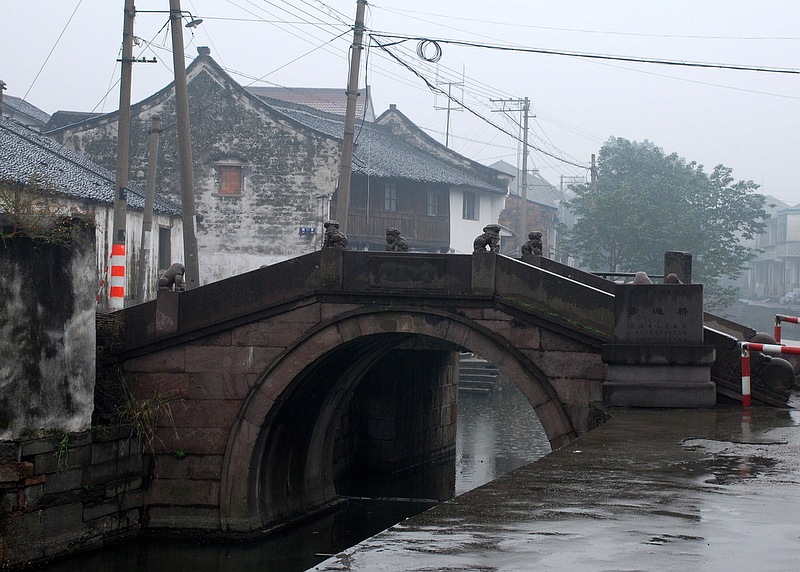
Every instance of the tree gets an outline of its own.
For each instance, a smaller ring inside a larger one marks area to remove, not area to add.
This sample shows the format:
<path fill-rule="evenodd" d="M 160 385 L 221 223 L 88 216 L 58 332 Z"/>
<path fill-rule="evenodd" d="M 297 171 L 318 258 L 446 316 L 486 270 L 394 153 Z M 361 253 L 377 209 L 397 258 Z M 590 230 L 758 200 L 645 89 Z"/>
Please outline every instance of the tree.
<path fill-rule="evenodd" d="M 735 299 L 737 288 L 724 284 L 725 279 L 736 280 L 757 252 L 743 243 L 763 232 L 768 215 L 764 209 L 765 198 L 755 193 L 759 186 L 751 181 L 734 181 L 731 169 L 718 164 L 709 176 L 697 162 L 688 162 L 674 153 L 666 155 L 662 149 L 647 141 L 641 143 L 611 137 L 599 152 L 596 190 L 587 185 L 572 186 L 576 196 L 567 203 L 577 217 L 574 227 L 566 232 L 566 244 L 570 254 L 577 257 L 585 268 L 614 272 L 634 272 L 642 270 L 652 274 L 661 274 L 665 251 L 686 251 L 693 255 L 693 281 L 704 283 L 707 309 L 723 309 Z"/>

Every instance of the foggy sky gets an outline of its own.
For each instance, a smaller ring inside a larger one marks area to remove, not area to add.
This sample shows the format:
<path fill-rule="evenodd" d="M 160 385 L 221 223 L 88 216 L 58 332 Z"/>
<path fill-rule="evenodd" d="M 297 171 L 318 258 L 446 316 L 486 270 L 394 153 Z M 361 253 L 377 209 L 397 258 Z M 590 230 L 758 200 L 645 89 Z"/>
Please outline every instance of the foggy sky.
<path fill-rule="evenodd" d="M 705 165 L 707 173 L 719 162 L 732 168 L 734 178 L 756 181 L 765 192 L 793 205 L 800 202 L 794 161 L 800 147 L 800 75 L 680 67 L 505 51 L 443 44 L 439 66 L 418 59 L 415 40 L 391 48 L 402 60 L 470 108 L 450 113 L 450 147 L 486 165 L 500 159 L 519 165 L 519 143 L 474 115 L 479 115 L 512 133 L 519 133 L 520 112 L 504 114 L 489 100 L 530 98 L 530 145 L 584 166 L 610 136 L 652 141 L 665 150 Z M 475 43 L 655 59 L 800 69 L 800 3 L 795 0 L 646 2 L 617 0 L 560 2 L 501 0 L 494 2 L 427 0 L 381 0 L 368 5 L 366 23 L 368 31 Z M 111 112 L 117 110 L 124 0 L 0 0 L 0 78 L 8 84 L 6 94 L 21 97 L 50 114 L 58 110 Z M 182 0 L 182 8 L 205 21 L 194 32 L 185 29 L 187 65 L 199 46 L 208 46 L 214 58 L 241 84 L 345 88 L 356 0 Z M 437 140 L 444 142 L 447 113 L 447 99 L 377 48 L 375 37 L 363 55 L 360 86 L 369 83 L 377 115 L 393 104 Z M 172 58 L 167 24 L 169 0 L 138 0 L 135 34 L 143 40 L 133 53 L 160 62 L 134 64 L 133 101 L 139 101 L 167 85 L 172 80 Z M 587 171 L 531 149 L 528 165 L 557 186 L 561 176 L 584 176 Z"/>

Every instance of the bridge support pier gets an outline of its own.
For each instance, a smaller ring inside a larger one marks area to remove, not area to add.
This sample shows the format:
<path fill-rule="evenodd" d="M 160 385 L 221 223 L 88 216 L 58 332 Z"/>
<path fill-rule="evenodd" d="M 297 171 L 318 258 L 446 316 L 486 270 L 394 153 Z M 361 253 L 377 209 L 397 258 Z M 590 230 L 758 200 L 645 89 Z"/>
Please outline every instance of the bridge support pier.
<path fill-rule="evenodd" d="M 333 471 L 344 476 L 343 482 L 336 485 L 340 494 L 364 496 L 410 496 L 396 476 L 409 474 L 455 457 L 457 409 L 457 366 L 458 352 L 435 350 L 393 350 L 372 367 L 360 382 L 351 400 L 345 432 L 337 440 L 337 466 Z M 444 499 L 452 497 L 455 485 L 455 476 L 452 470 L 439 482 L 426 482 L 422 492 L 415 486 L 414 497 Z"/>
<path fill-rule="evenodd" d="M 715 346 L 703 345 L 703 313 L 702 284 L 628 284 L 615 286 L 615 343 L 603 345 L 601 357 L 608 366 L 607 379 L 603 385 L 603 403 L 608 406 L 641 407 L 680 407 L 695 408 L 714 407 L 716 400 L 716 386 L 711 380 L 711 368 L 715 360 Z"/>

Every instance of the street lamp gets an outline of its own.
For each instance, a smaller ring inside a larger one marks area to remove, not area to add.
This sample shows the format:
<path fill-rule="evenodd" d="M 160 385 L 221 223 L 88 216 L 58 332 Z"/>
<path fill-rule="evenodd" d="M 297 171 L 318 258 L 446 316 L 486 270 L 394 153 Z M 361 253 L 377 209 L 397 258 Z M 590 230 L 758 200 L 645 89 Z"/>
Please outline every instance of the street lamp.
<path fill-rule="evenodd" d="M 181 14 L 181 18 L 188 19 L 188 21 L 185 25 L 185 27 L 190 29 L 195 28 L 202 24 L 203 19 L 199 18 L 195 18 L 191 12 L 189 11 L 179 9 L 175 11 Z M 172 14 L 174 11 L 172 10 L 140 10 L 136 9 L 134 13 L 159 13 Z"/>

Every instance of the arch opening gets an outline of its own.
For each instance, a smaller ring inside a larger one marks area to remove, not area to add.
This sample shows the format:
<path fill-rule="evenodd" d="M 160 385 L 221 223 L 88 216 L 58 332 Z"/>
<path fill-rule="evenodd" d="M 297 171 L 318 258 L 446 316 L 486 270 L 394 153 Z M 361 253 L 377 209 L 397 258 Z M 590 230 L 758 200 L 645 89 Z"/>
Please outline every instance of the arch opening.
<path fill-rule="evenodd" d="M 247 426 L 234 428 L 223 474 L 221 501 L 223 525 L 229 530 L 261 528 L 327 508 L 338 501 L 342 494 L 356 494 L 359 489 L 347 477 L 355 471 L 397 473 L 455 456 L 456 434 L 458 349 L 466 348 L 487 358 L 519 388 L 535 411 L 562 407 L 555 392 L 523 355 L 508 347 L 493 334 L 454 316 L 409 315 L 409 311 L 356 314 L 324 324 L 288 351 L 263 375 L 246 407 Z M 551 442 L 574 432 L 566 413 L 549 416 L 545 429 Z M 432 498 L 444 498 L 454 490 L 454 464 L 449 476 L 442 475 L 438 492 L 424 493 Z M 234 466 L 250 466 L 252 478 L 236 480 L 230 469 Z M 425 411 L 413 410 L 415 402 L 430 405 Z"/>

